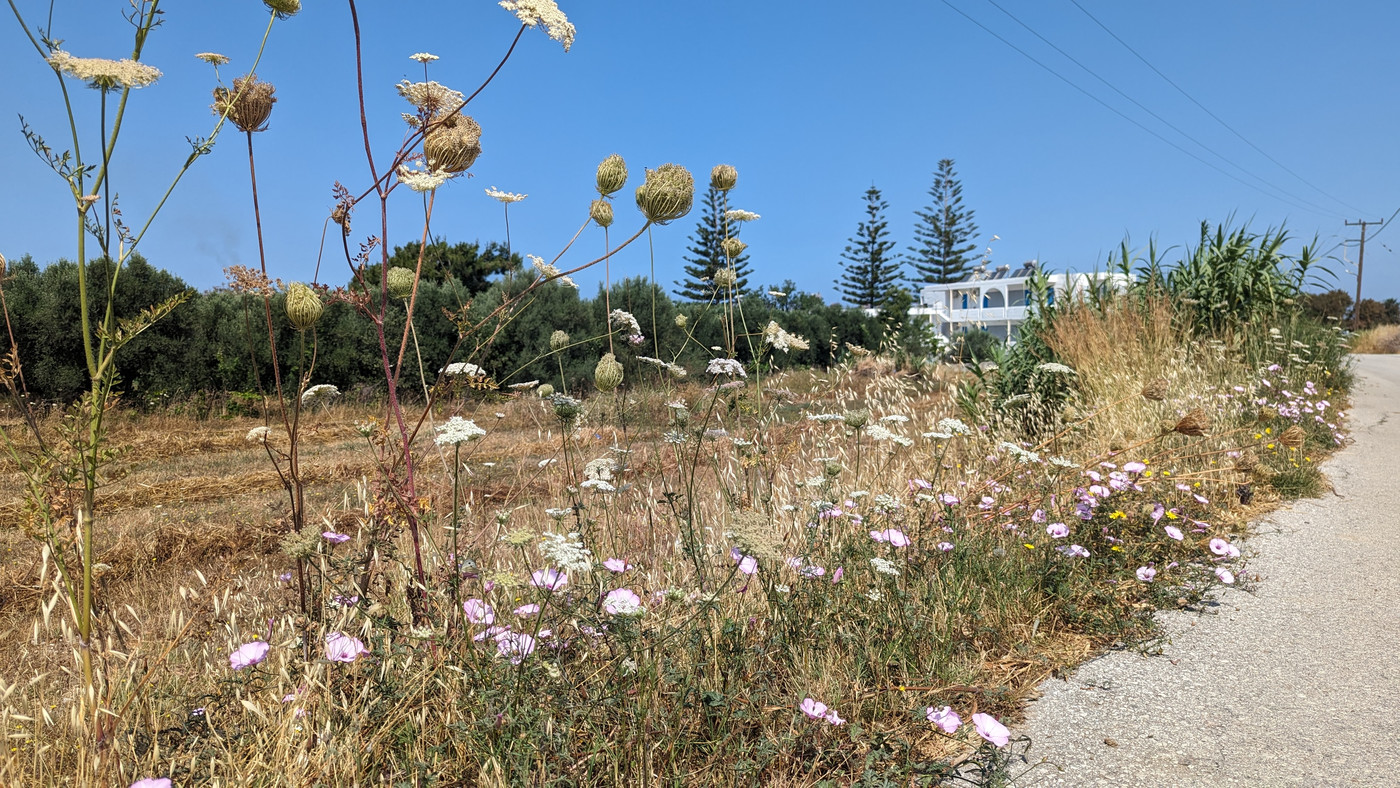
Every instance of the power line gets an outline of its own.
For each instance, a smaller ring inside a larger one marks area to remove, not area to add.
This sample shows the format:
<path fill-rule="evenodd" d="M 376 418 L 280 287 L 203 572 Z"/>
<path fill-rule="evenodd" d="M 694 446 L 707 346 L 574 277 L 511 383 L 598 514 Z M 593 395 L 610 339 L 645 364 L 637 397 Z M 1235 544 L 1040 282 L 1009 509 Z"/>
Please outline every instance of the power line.
<path fill-rule="evenodd" d="M 1343 214 L 1313 202 L 1278 185 L 1248 170 L 1219 153 L 1140 102 L 1097 73 L 1013 14 L 994 0 L 986 1 L 1051 48 L 1129 102 L 1211 155 L 1242 173 L 1260 182 L 1291 199 L 1312 207 L 1326 215 L 1342 218 Z"/>
<path fill-rule="evenodd" d="M 1103 107 L 1185 155 L 1231 179 L 1270 198 L 1279 200 L 1306 211 L 1308 207 L 1286 198 L 1271 194 L 1206 160 L 1165 137 L 1104 101 L 1023 50 L 963 11 L 948 0 L 941 0 L 942 3 L 981 29 L 1021 55 Z"/>
<path fill-rule="evenodd" d="M 1355 207 L 1317 186 L 1272 156 L 1227 123 L 1167 76 L 1080 4 L 1077 0 L 1070 0 L 1070 2 L 1145 65 L 1210 117 L 1265 158 L 1312 189 L 1354 212 L 1366 213 L 1361 209 Z"/>

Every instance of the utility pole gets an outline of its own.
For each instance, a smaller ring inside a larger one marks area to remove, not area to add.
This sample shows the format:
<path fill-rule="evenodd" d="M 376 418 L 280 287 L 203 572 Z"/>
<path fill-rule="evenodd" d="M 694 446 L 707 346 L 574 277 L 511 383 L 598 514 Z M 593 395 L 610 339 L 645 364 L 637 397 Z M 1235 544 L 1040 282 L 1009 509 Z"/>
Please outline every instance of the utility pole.
<path fill-rule="evenodd" d="M 1352 324 L 1352 331 L 1359 331 L 1361 301 L 1362 275 L 1364 263 L 1364 253 L 1366 238 L 1366 229 L 1368 225 L 1384 223 L 1380 221 L 1371 221 L 1361 220 L 1356 222 L 1345 221 L 1346 226 L 1361 226 L 1359 247 L 1356 296 L 1353 307 Z"/>

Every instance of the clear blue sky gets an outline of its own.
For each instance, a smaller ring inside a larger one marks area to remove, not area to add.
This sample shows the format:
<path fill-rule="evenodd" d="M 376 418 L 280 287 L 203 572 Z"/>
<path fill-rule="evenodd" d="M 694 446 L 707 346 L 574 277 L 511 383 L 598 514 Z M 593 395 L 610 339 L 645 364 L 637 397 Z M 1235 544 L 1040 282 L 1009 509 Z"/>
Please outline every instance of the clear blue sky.
<path fill-rule="evenodd" d="M 614 238 L 641 224 L 630 196 L 645 167 L 683 163 L 703 186 L 714 163 L 733 163 L 741 175 L 731 203 L 763 215 L 744 230 L 758 285 L 790 279 L 833 300 L 841 252 L 862 217 L 862 193 L 873 183 L 884 192 L 893 239 L 906 248 L 939 159 L 953 158 L 985 247 L 995 233 L 993 262 L 1015 264 L 1036 257 L 1055 269 L 1092 270 L 1128 233 L 1134 245 L 1189 243 L 1201 221 L 1250 220 L 1257 229 L 1280 224 L 1354 262 L 1343 219 L 1387 220 L 1400 206 L 1397 106 L 1390 81 L 1400 70 L 1400 3 L 1292 0 L 1185 0 L 1169 3 L 1078 2 L 1176 84 L 1286 168 L 1270 161 L 1193 104 L 1067 0 L 997 0 L 1008 12 L 1135 100 L 1207 146 L 1208 153 L 1106 86 L 985 0 L 894 2 L 563 2 L 579 33 L 570 53 L 539 30 L 528 31 L 502 73 L 467 110 L 483 125 L 483 154 L 470 172 L 441 190 L 432 229 L 450 241 L 503 239 L 502 207 L 482 192 L 489 186 L 530 195 L 510 208 L 513 248 L 551 258 L 585 219 L 597 162 L 614 151 L 625 156 L 634 177 L 619 198 Z M 355 101 L 353 46 L 347 3 L 310 1 L 300 15 L 275 27 L 258 74 L 278 87 L 270 130 L 255 137 L 269 270 L 286 280 L 311 278 L 335 180 L 361 192 L 369 182 Z M 189 150 L 184 138 L 208 134 L 213 72 L 192 54 L 215 50 L 233 59 L 221 72 L 226 83 L 250 66 L 268 16 L 260 2 L 169 3 L 165 23 L 148 42 L 144 60 L 165 71 L 157 85 L 134 92 L 113 173 L 128 221 L 145 215 Z M 493 2 L 366 2 L 360 2 L 371 131 L 381 168 L 404 134 L 395 82 L 423 77 L 413 52 L 438 54 L 429 76 L 461 91 L 472 92 L 505 51 L 519 24 Z M 13 259 L 30 252 L 40 263 L 74 255 L 72 208 L 63 184 L 28 150 L 19 131 L 19 113 L 59 151 L 69 145 L 54 78 L 6 12 L 0 39 L 5 114 L 0 132 L 0 252 Z M 140 251 L 200 289 L 221 284 L 224 265 L 257 265 L 244 138 L 231 132 L 187 175 Z M 131 47 L 124 0 L 58 0 L 52 34 L 77 56 L 126 57 Z M 1400 296 L 1400 232 L 1385 228 L 1366 249 L 1366 296 Z M 699 211 L 655 232 L 656 275 L 670 290 Z M 958 8 L 1111 106 L 1257 190 L 1173 148 L 1042 69 L 953 10 Z M 402 188 L 391 198 L 391 246 L 418 239 L 422 203 Z M 613 260 L 613 276 L 648 273 L 647 246 L 639 243 Z M 601 231 L 591 227 L 562 263 L 578 265 L 602 249 Z M 320 280 L 342 284 L 347 270 L 330 249 Z M 48 2 L 17 0 L 30 22 L 42 25 Z M 97 94 L 78 89 L 74 98 L 93 121 Z M 360 212 L 355 238 L 378 230 L 368 211 Z M 1337 264 L 1341 286 L 1354 289 L 1354 263 Z M 590 295 L 603 273 L 578 278 Z"/>

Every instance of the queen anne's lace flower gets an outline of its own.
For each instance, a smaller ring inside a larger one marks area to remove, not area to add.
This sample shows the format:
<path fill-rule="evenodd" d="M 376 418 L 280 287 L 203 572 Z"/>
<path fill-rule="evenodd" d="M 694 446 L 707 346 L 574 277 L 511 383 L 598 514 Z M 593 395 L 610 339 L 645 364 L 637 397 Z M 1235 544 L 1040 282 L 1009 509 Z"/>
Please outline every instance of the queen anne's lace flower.
<path fill-rule="evenodd" d="M 305 406 L 328 401 L 340 395 L 339 389 L 335 386 L 331 384 L 320 384 L 309 388 L 301 395 L 301 403 Z"/>
<path fill-rule="evenodd" d="M 529 195 L 506 192 L 498 190 L 493 187 L 485 189 L 485 193 L 490 197 L 499 201 L 504 204 L 508 204 L 521 201 Z"/>
<path fill-rule="evenodd" d="M 410 56 L 410 59 L 423 63 L 427 63 L 439 59 L 439 57 L 433 54 L 425 52 L 419 52 Z"/>
<path fill-rule="evenodd" d="M 396 172 L 399 181 L 415 192 L 430 192 L 435 190 L 451 177 L 451 173 L 440 170 L 434 171 L 426 169 L 416 169 L 406 165 L 400 165 Z"/>
<path fill-rule="evenodd" d="M 405 79 L 396 85 L 397 92 L 416 108 L 430 116 L 441 113 L 445 114 L 454 111 L 464 103 L 466 97 L 460 92 L 446 87 L 435 81 L 411 82 Z M 409 124 L 417 126 L 417 118 Z"/>
<path fill-rule="evenodd" d="M 717 358 L 711 360 L 706 369 L 707 374 L 716 375 L 727 375 L 731 377 L 747 378 L 746 374 L 741 363 L 733 359 Z"/>
<path fill-rule="evenodd" d="M 483 377 L 485 373 L 484 369 L 477 365 L 466 362 L 455 362 L 446 366 L 441 372 L 449 376 L 464 375 L 470 377 Z"/>
<path fill-rule="evenodd" d="M 473 421 L 454 416 L 443 425 L 437 428 L 439 433 L 434 442 L 439 445 L 457 445 L 473 441 L 486 435 L 486 431 L 477 425 Z"/>
<path fill-rule="evenodd" d="M 787 353 L 790 349 L 805 350 L 811 346 L 806 339 L 798 335 L 790 334 L 779 326 L 777 322 L 770 320 L 763 333 L 763 341 L 777 350 Z"/>
<path fill-rule="evenodd" d="M 582 572 L 591 570 L 593 566 L 593 558 L 591 552 L 583 544 L 578 533 L 574 532 L 564 535 L 546 532 L 538 546 L 539 553 L 552 563 L 567 572 Z"/>
<path fill-rule="evenodd" d="M 109 87 L 140 88 L 152 84 L 162 76 L 162 72 L 155 68 L 130 59 L 114 60 L 99 58 L 80 58 L 62 50 L 54 50 L 45 60 L 56 70 L 86 82 L 95 87 Z"/>
<path fill-rule="evenodd" d="M 726 219 L 732 222 L 746 222 L 756 220 L 760 218 L 759 214 L 744 210 L 738 209 L 732 209 L 725 212 Z"/>
<path fill-rule="evenodd" d="M 269 437 L 271 431 L 269 427 L 265 426 L 259 426 L 251 429 L 246 436 L 246 441 L 254 443 L 266 443 Z"/>
<path fill-rule="evenodd" d="M 570 49 L 576 34 L 575 28 L 553 0 L 502 0 L 499 5 L 517 16 L 525 26 L 534 27 L 542 24 L 550 38 L 560 42 L 566 52 Z"/>
<path fill-rule="evenodd" d="M 630 329 L 630 334 L 641 334 L 641 329 L 639 324 L 634 315 L 621 309 L 615 309 L 610 313 L 609 320 L 611 325 L 626 329 Z"/>

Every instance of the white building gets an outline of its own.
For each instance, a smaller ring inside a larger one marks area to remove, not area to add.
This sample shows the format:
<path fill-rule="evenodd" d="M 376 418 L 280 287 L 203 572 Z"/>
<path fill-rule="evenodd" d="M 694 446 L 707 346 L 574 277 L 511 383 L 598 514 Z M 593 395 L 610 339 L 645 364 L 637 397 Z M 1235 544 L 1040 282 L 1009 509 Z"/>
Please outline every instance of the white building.
<path fill-rule="evenodd" d="M 1013 342 L 1035 299 L 1027 283 L 1038 273 L 1038 261 L 1029 261 L 1013 272 L 1006 264 L 989 272 L 984 265 L 976 267 L 958 282 L 928 285 L 920 289 L 918 304 L 910 309 L 911 316 L 925 317 L 933 323 L 940 334 L 950 338 L 957 334 L 982 329 L 1006 342 Z M 1125 289 L 1128 280 L 1121 274 L 1049 274 L 1047 278 L 1047 302 L 1052 304 L 1059 300 L 1083 297 L 1092 284 L 1104 282 L 1115 289 Z"/>

